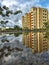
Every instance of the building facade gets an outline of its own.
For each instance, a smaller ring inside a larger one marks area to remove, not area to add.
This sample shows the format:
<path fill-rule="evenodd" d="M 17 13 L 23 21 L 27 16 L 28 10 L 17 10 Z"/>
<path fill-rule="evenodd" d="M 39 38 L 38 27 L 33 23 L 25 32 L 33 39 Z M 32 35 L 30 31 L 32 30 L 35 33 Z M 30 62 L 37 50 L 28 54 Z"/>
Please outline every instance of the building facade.
<path fill-rule="evenodd" d="M 31 14 L 30 13 L 26 13 L 23 17 L 22 15 L 22 28 L 25 29 L 31 29 Z"/>
<path fill-rule="evenodd" d="M 47 51 L 49 47 L 49 43 L 47 38 L 45 38 L 45 36 L 46 32 L 41 33 L 43 32 L 39 32 L 35 33 L 31 32 L 27 34 L 23 33 L 23 37 L 22 40 L 23 38 L 23 43 L 25 46 L 26 47 L 31 48 L 33 53 L 38 53 Z"/>
<path fill-rule="evenodd" d="M 23 19 L 23 15 L 22 18 L 22 24 L 23 22 L 22 26 L 23 24 L 23 30 L 24 28 L 24 27 L 28 26 L 26 27 L 31 30 L 34 29 L 36 29 L 45 28 L 44 23 L 47 22 L 48 22 L 48 10 L 44 8 L 40 8 L 32 7 L 30 10 L 30 12 L 25 14 L 24 17 L 24 21 Z M 24 24 L 24 22 L 25 22 L 25 23 Z M 25 26 L 25 24 L 26 24 L 26 25 Z"/>

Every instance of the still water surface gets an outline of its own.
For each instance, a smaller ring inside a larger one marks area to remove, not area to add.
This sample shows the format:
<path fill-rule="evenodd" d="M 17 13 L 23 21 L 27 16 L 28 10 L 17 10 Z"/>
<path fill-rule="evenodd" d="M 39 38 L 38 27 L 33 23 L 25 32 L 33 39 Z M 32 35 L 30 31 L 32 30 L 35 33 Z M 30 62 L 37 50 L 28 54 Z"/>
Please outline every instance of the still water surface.
<path fill-rule="evenodd" d="M 24 33 L 24 32 L 21 34 L 16 33 L 12 34 L 3 34 L 5 33 L 0 34 L 0 65 L 28 65 L 26 64 L 31 65 L 39 65 L 37 64 L 41 65 L 39 64 L 44 65 L 48 65 L 49 63 L 49 32 L 31 32 L 27 33 L 29 32 Z"/>

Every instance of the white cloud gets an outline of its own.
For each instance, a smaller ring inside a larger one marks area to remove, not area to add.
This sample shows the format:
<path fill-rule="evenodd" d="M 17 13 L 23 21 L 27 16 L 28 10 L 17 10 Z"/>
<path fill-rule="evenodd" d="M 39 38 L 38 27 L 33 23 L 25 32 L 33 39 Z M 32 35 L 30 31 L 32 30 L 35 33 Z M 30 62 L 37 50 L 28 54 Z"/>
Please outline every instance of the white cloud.
<path fill-rule="evenodd" d="M 20 19 L 18 23 L 20 24 L 18 25 L 22 27 L 22 23 Z"/>
<path fill-rule="evenodd" d="M 42 5 L 38 4 L 34 5 L 37 7 L 42 7 Z"/>
<path fill-rule="evenodd" d="M 13 21 L 9 20 L 10 21 L 6 24 L 7 28 L 9 25 L 9 27 L 13 27 L 15 23 Z"/>
<path fill-rule="evenodd" d="M 13 5 L 18 5 L 18 2 L 14 0 L 3 0 L 2 5 L 7 5 L 5 6 L 9 7 Z"/>

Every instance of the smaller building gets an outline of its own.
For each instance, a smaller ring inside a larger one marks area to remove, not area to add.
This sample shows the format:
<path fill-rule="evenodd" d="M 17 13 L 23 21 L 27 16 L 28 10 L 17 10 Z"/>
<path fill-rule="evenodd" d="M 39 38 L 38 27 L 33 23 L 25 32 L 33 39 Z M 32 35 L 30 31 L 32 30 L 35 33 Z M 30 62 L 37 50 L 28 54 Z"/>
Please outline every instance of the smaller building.
<path fill-rule="evenodd" d="M 22 28 L 25 29 L 31 29 L 31 14 L 30 13 L 26 13 L 23 17 L 22 15 Z"/>

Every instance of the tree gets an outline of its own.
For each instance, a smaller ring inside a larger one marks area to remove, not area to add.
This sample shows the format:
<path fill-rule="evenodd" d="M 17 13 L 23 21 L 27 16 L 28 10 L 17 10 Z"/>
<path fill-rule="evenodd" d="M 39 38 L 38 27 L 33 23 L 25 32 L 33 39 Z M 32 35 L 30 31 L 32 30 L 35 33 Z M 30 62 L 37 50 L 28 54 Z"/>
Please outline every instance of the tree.
<path fill-rule="evenodd" d="M 49 29 L 49 25 L 48 22 L 45 22 L 44 24 L 46 29 Z"/>
<path fill-rule="evenodd" d="M 14 28 L 15 29 L 19 30 L 21 28 L 17 25 L 15 25 Z"/>
<path fill-rule="evenodd" d="M 0 16 L 2 16 L 2 20 L 0 20 L 0 25 L 1 23 L 2 27 L 6 27 L 5 26 L 8 22 L 8 20 L 6 20 L 6 17 L 10 18 L 8 17 L 13 14 L 14 15 L 16 15 L 23 12 L 20 10 L 14 12 L 11 10 L 9 10 L 9 8 L 5 6 L 1 7 L 0 5 Z M 7 13 L 3 13 L 4 9 L 6 12 Z"/>
<path fill-rule="evenodd" d="M 8 23 L 8 21 L 3 21 L 2 19 L 0 22 L 3 27 L 5 27 L 6 23 Z"/>

